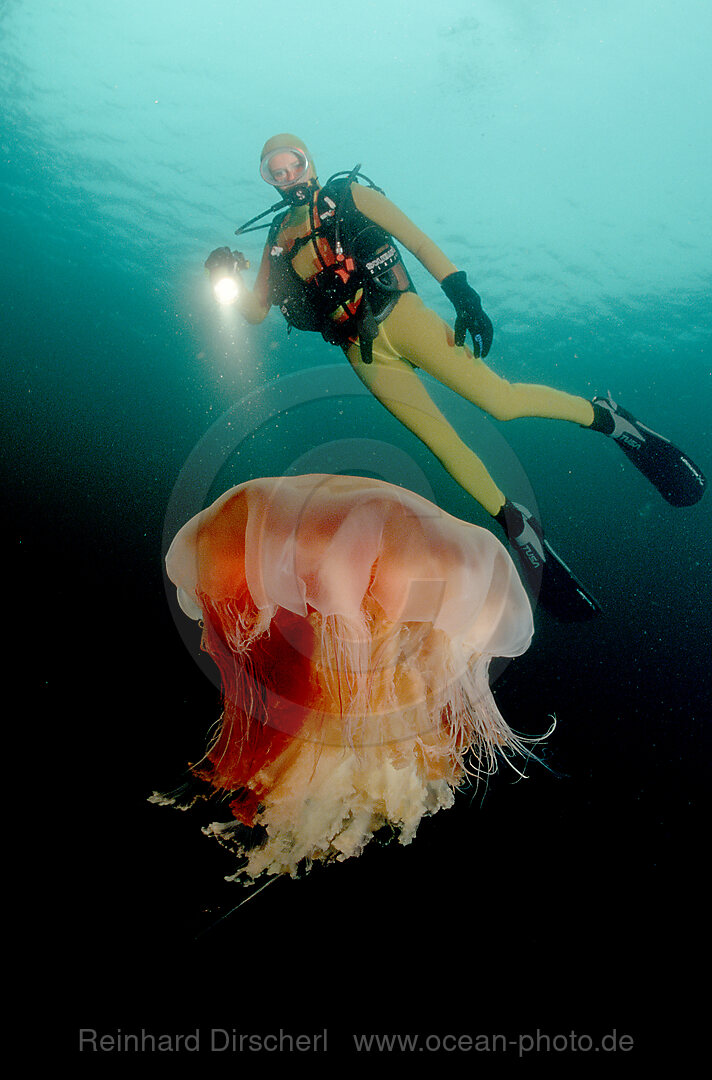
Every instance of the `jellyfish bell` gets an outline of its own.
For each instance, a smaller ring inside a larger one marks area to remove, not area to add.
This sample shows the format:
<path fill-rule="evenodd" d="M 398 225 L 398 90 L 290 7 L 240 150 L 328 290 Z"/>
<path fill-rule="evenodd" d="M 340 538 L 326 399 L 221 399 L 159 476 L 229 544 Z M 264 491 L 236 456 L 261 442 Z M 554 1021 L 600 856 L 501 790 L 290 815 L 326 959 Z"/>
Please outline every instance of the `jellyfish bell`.
<path fill-rule="evenodd" d="M 491 693 L 487 672 L 493 656 L 518 656 L 527 649 L 534 629 L 529 601 L 507 551 L 490 532 L 454 518 L 420 496 L 383 481 L 358 477 L 314 475 L 251 480 L 231 489 L 180 529 L 167 554 L 166 567 L 184 613 L 203 622 L 202 644 L 220 673 L 223 707 L 220 727 L 203 760 L 190 770 L 203 795 L 229 808 L 229 818 L 206 829 L 241 855 L 236 879 L 251 881 L 261 874 L 296 873 L 301 866 L 358 855 L 374 834 L 387 824 L 408 844 L 424 816 L 453 805 L 455 790 L 471 776 L 494 771 L 499 758 L 526 752 L 523 742 L 502 719 Z"/>

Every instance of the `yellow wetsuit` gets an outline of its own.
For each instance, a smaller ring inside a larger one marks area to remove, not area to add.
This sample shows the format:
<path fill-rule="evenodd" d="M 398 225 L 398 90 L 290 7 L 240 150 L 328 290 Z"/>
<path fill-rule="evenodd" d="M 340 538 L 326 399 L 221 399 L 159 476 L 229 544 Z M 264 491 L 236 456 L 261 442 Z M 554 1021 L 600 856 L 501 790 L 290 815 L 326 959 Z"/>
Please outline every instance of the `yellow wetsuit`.
<path fill-rule="evenodd" d="M 464 443 L 433 401 L 416 372 L 420 368 L 498 420 L 532 416 L 566 420 L 587 427 L 594 422 L 594 409 L 588 400 L 544 386 L 510 382 L 500 378 L 465 346 L 455 346 L 452 328 L 412 292 L 403 292 L 378 329 L 372 348 L 372 363 L 363 363 L 358 337 L 353 337 L 343 348 L 356 374 L 382 404 L 428 446 L 452 477 L 494 517 L 502 508 L 506 498 L 474 451 Z M 458 270 L 437 246 L 381 192 L 353 182 L 351 192 L 356 209 L 408 249 L 439 282 Z M 262 322 L 270 309 L 270 248 L 276 244 L 289 250 L 295 239 L 309 236 L 313 229 L 313 204 L 293 207 L 282 222 L 278 234 L 266 245 L 254 290 L 244 290 L 238 303 L 244 316 L 252 323 Z M 323 268 L 312 240 L 300 247 L 291 263 L 298 276 L 307 282 Z M 297 145 L 307 153 L 303 143 L 291 136 L 277 136 L 266 145 L 262 155 L 273 145 Z"/>

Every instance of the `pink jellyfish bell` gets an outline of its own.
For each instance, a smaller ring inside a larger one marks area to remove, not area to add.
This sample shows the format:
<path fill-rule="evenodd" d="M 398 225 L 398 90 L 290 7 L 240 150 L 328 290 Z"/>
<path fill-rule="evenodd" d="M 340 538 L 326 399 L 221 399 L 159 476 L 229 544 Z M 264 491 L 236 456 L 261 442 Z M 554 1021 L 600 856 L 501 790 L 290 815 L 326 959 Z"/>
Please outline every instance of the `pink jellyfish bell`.
<path fill-rule="evenodd" d="M 207 829 L 242 856 L 236 879 L 250 881 L 261 875 L 291 874 L 317 860 L 342 860 L 359 854 L 377 830 L 388 824 L 409 844 L 423 816 L 453 805 L 455 790 L 471 775 L 495 770 L 498 757 L 525 752 L 522 743 L 500 716 L 488 683 L 491 657 L 520 655 L 528 647 L 533 631 L 531 607 L 507 551 L 488 531 L 456 519 L 418 495 L 376 479 L 320 474 L 251 480 L 231 489 L 178 531 L 165 561 L 184 613 L 203 622 L 202 645 L 219 668 L 224 708 L 219 729 L 203 760 L 190 769 L 203 791 L 229 809 L 229 820 L 214 823 Z"/>

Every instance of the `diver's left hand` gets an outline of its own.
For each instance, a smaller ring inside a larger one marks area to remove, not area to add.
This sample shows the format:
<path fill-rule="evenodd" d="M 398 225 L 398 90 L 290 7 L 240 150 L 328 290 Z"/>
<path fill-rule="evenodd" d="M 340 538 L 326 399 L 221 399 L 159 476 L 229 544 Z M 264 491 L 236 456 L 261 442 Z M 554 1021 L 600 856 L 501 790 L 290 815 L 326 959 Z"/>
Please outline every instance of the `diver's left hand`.
<path fill-rule="evenodd" d="M 447 276 L 441 283 L 441 287 L 455 308 L 456 316 L 454 331 L 456 345 L 464 346 L 467 331 L 472 335 L 474 356 L 486 357 L 493 342 L 493 326 L 491 321 L 483 310 L 481 300 L 477 293 L 467 282 L 465 271 L 458 271 Z"/>

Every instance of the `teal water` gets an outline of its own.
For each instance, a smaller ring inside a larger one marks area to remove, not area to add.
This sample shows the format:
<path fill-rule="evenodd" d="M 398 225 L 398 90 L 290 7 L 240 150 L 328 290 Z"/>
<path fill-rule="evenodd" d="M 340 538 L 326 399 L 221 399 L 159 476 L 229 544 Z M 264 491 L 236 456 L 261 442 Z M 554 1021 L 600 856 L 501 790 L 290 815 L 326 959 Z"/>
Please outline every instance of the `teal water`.
<path fill-rule="evenodd" d="M 198 754 L 219 707 L 214 689 L 188 655 L 167 607 L 162 574 L 167 514 L 185 463 L 205 438 L 227 439 L 229 454 L 207 481 L 216 491 L 253 476 L 299 471 L 367 471 L 421 490 L 455 515 L 488 523 L 418 441 L 364 394 L 342 358 L 315 335 L 289 335 L 276 311 L 257 329 L 215 310 L 201 267 L 210 249 L 233 241 L 233 228 L 274 201 L 257 170 L 261 144 L 276 131 L 293 131 L 307 141 L 322 177 L 357 164 L 468 273 L 496 327 L 490 365 L 511 380 L 541 382 L 587 396 L 606 392 L 683 447 L 710 476 L 710 220 L 710 8 L 705 2 L 504 2 L 261 4 L 144 0 L 108 7 L 91 0 L 0 4 L 3 487 L 7 502 L 9 618 L 17 627 L 26 730 L 49 750 L 54 868 L 63 881 L 60 909 L 72 927 L 73 956 L 95 994 L 79 994 L 65 1026 L 207 1023 L 212 1015 L 195 986 L 213 987 L 215 1022 L 256 1024 L 274 970 L 284 993 L 270 1020 L 311 1016 L 346 1032 L 367 1027 L 383 1007 L 407 1030 L 472 1030 L 474 1016 L 518 1030 L 534 1018 L 528 991 L 562 971 L 541 1007 L 548 1024 L 632 1026 L 641 1047 L 655 1045 L 651 1020 L 687 975 L 660 926 L 693 927 L 708 744 L 710 496 L 690 510 L 674 510 L 600 437 L 542 419 L 495 424 L 437 385 L 432 395 L 501 478 L 532 491 L 551 539 L 600 600 L 606 615 L 594 624 L 564 628 L 539 611 L 533 647 L 498 682 L 497 699 L 513 726 L 536 732 L 560 720 L 542 768 L 523 785 L 495 780 L 486 796 L 433 819 L 410 849 L 381 852 L 297 883 L 278 884 L 195 943 L 193 937 L 236 902 L 220 878 L 229 869 L 194 825 L 144 803 Z M 471 989 L 449 1009 L 432 997 L 466 953 Z M 187 965 L 183 993 L 147 991 L 147 971 L 171 972 L 178 958 Z M 449 304 L 413 259 L 408 262 L 420 294 L 446 318 Z M 492 980 L 508 990 L 507 1005 L 472 963 L 474 941 Z M 262 239 L 245 237 L 244 251 L 256 266 Z M 67 938 L 58 915 L 47 923 L 54 942 Z M 240 435 L 225 429 L 225 416 L 238 407 Z M 455 942 L 442 943 L 444 921 L 456 920 Z M 238 992 L 224 973 L 240 969 L 246 982 Z M 503 929 L 491 940 L 493 912 Z"/>

